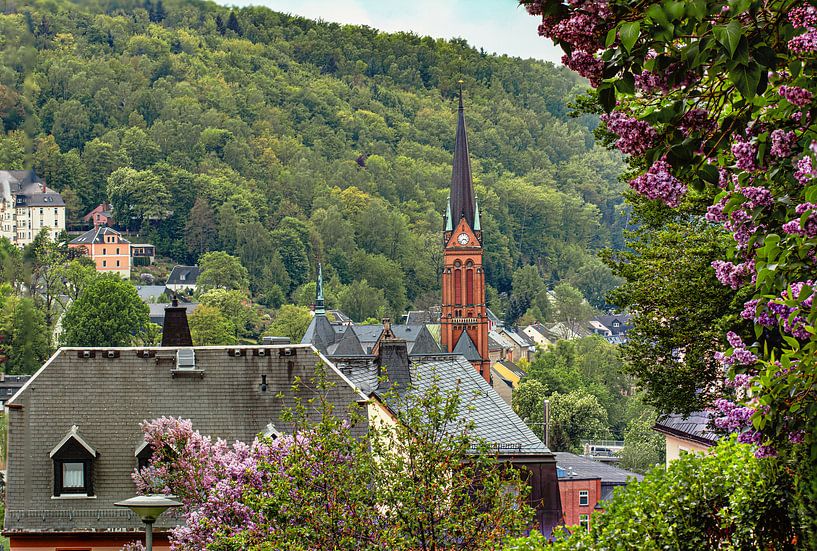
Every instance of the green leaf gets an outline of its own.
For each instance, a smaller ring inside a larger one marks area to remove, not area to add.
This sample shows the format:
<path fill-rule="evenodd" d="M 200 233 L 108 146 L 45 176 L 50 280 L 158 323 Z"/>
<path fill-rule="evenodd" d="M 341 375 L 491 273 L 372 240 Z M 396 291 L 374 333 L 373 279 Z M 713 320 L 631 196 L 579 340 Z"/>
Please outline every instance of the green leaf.
<path fill-rule="evenodd" d="M 757 47 L 752 51 L 752 57 L 760 64 L 768 68 L 774 68 L 777 63 L 777 59 L 776 54 L 772 48 L 764 44 Z"/>
<path fill-rule="evenodd" d="M 627 72 L 622 75 L 622 77 L 615 82 L 615 86 L 618 91 L 624 94 L 633 94 L 635 91 L 634 77 L 631 73 Z"/>
<path fill-rule="evenodd" d="M 599 101 L 605 112 L 611 112 L 615 106 L 616 100 L 615 87 L 608 84 L 604 87 L 599 89 Z"/>
<path fill-rule="evenodd" d="M 729 52 L 730 58 L 734 56 L 735 51 L 737 48 L 743 33 L 740 23 L 734 20 L 725 26 L 717 26 L 713 28 L 713 32 L 718 42 L 724 46 L 727 50 Z"/>
<path fill-rule="evenodd" d="M 621 43 L 629 53 L 640 35 L 640 24 L 639 20 L 634 22 L 628 22 L 621 25 L 620 32 Z"/>
<path fill-rule="evenodd" d="M 614 43 L 617 35 L 615 26 L 608 31 L 608 32 L 606 36 L 605 43 L 605 47 L 608 48 Z"/>
<path fill-rule="evenodd" d="M 729 71 L 729 78 L 744 98 L 750 100 L 754 98 L 761 79 L 761 66 L 754 64 L 750 67 L 743 65 L 739 65 Z"/>

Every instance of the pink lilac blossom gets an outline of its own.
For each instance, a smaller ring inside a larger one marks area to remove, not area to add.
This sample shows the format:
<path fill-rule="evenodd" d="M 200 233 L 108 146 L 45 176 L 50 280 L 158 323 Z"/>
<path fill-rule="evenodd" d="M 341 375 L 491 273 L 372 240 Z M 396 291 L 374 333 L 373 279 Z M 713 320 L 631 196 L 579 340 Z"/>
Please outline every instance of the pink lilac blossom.
<path fill-rule="evenodd" d="M 677 207 L 680 203 L 681 199 L 687 190 L 686 186 L 682 183 L 670 173 L 671 166 L 663 159 L 654 163 L 645 174 L 643 174 L 630 181 L 629 184 L 633 189 L 650 199 L 654 199 L 660 200 L 671 207 Z"/>
<path fill-rule="evenodd" d="M 794 177 L 801 185 L 806 185 L 814 178 L 815 174 L 811 157 L 807 155 L 797 161 Z"/>
<path fill-rule="evenodd" d="M 794 8 L 789 11 L 788 16 L 789 20 L 795 28 L 812 28 L 817 27 L 817 8 L 810 5 L 808 6 L 803 6 Z"/>
<path fill-rule="evenodd" d="M 785 131 L 781 129 L 776 129 L 771 134 L 772 146 L 770 150 L 770 154 L 775 157 L 784 158 L 791 156 L 795 147 L 797 144 L 797 135 L 792 131 Z"/>
<path fill-rule="evenodd" d="M 731 194 L 727 194 L 717 203 L 708 207 L 707 208 L 707 212 L 704 218 L 708 221 L 716 223 L 722 223 L 727 221 L 728 217 L 724 210 L 725 207 L 731 196 Z"/>
<path fill-rule="evenodd" d="M 788 45 L 790 52 L 797 54 L 808 54 L 817 51 L 817 31 L 811 29 L 806 32 L 789 40 Z"/>
<path fill-rule="evenodd" d="M 570 56 L 566 55 L 562 56 L 562 63 L 582 76 L 588 79 L 592 87 L 596 88 L 600 85 L 602 78 L 602 71 L 604 66 L 604 62 L 596 57 L 591 53 L 579 50 L 575 50 Z"/>
<path fill-rule="evenodd" d="M 747 278 L 755 274 L 754 264 L 754 260 L 749 261 L 737 264 L 731 262 L 720 260 L 714 260 L 711 264 L 716 273 L 716 278 L 724 285 L 736 290 L 745 283 Z"/>
<path fill-rule="evenodd" d="M 748 199 L 743 204 L 744 208 L 752 210 L 758 207 L 767 207 L 773 205 L 773 197 L 771 192 L 767 188 L 754 186 L 749 186 L 745 187 L 740 187 L 735 190 Z"/>
<path fill-rule="evenodd" d="M 684 135 L 688 137 L 694 132 L 700 132 L 706 136 L 717 129 L 717 122 L 711 118 L 708 112 L 703 109 L 692 109 L 684 114 L 679 125 L 679 129 Z"/>
<path fill-rule="evenodd" d="M 783 224 L 782 229 L 784 233 L 791 235 L 797 235 L 801 237 L 810 238 L 817 237 L 817 213 L 812 213 L 817 207 L 814 203 L 803 203 L 796 206 L 795 213 L 801 217 Z M 802 215 L 812 212 L 803 223 L 802 219 Z"/>
<path fill-rule="evenodd" d="M 813 95 L 811 91 L 800 87 L 782 85 L 778 90 L 779 95 L 797 107 L 804 107 L 810 104 L 813 99 Z"/>
<path fill-rule="evenodd" d="M 619 136 L 619 138 L 616 142 L 616 147 L 625 154 L 638 156 L 643 154 L 650 148 L 654 146 L 658 136 L 657 132 L 646 122 L 638 120 L 619 111 L 615 111 L 611 113 L 601 115 L 601 119 L 606 125 L 609 131 Z"/>
<path fill-rule="evenodd" d="M 751 172 L 757 170 L 758 168 L 756 164 L 757 150 L 756 146 L 741 138 L 738 138 L 731 148 L 731 150 L 735 158 L 737 168 L 743 170 Z"/>

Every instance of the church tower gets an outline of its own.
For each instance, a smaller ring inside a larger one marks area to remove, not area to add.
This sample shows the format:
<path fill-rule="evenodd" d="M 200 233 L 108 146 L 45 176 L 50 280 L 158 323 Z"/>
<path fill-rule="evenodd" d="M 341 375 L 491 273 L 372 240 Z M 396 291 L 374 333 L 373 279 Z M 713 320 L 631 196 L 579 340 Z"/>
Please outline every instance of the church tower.
<path fill-rule="evenodd" d="M 441 340 L 444 351 L 460 354 L 469 360 L 486 381 L 490 381 L 490 364 L 488 350 L 488 323 L 485 300 L 485 278 L 483 266 L 483 241 L 478 204 L 474 194 L 464 118 L 462 91 L 460 87 L 458 116 L 451 186 L 444 222 L 443 242 L 444 250 L 442 281 Z"/>

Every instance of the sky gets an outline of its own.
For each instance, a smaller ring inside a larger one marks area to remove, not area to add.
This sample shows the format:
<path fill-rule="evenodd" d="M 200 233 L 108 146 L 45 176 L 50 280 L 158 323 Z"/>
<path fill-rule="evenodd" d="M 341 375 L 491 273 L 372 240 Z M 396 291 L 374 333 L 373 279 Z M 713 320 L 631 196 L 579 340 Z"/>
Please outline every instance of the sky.
<path fill-rule="evenodd" d="M 242 6 L 255 5 L 268 7 L 276 11 L 339 23 L 367 25 L 386 32 L 411 31 L 419 35 L 429 35 L 436 38 L 464 38 L 472 46 L 482 48 L 488 52 L 550 61 L 559 64 L 562 52 L 548 40 L 537 36 L 538 18 L 529 15 L 515 0 L 218 0 L 220 4 Z"/>

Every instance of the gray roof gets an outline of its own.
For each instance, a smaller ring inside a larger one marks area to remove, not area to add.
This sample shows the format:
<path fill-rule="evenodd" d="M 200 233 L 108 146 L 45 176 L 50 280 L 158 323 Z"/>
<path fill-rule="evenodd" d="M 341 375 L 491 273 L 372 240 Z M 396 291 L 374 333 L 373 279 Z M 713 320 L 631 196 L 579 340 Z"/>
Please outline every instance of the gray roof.
<path fill-rule="evenodd" d="M 104 243 L 104 237 L 107 235 L 116 235 L 121 243 L 129 243 L 129 241 L 121 236 L 120 232 L 104 226 L 100 226 L 100 227 L 92 229 L 78 236 L 70 241 L 71 244 L 100 244 Z"/>
<path fill-rule="evenodd" d="M 412 310 L 407 312 L 406 317 L 406 325 L 423 325 L 431 323 L 439 323 L 440 319 L 440 312 L 438 308 L 437 310 Z"/>
<path fill-rule="evenodd" d="M 462 415 L 473 421 L 475 434 L 495 446 L 500 454 L 514 455 L 537 454 L 550 454 L 549 450 L 533 432 L 515 413 L 512 409 L 479 374 L 470 362 L 461 356 L 452 354 L 442 354 L 430 356 L 411 356 L 411 375 L 414 392 L 422 393 L 435 383 L 444 391 L 455 389 L 458 383 L 463 400 Z"/>
<path fill-rule="evenodd" d="M 625 484 L 630 479 L 634 478 L 639 481 L 643 479 L 643 475 L 635 473 L 604 463 L 590 459 L 567 452 L 553 452 L 556 457 L 559 477 L 561 479 L 601 479 L 603 484 Z M 575 473 L 574 477 L 569 476 L 570 472 Z"/>
<path fill-rule="evenodd" d="M 166 291 L 166 287 L 163 285 L 137 285 L 136 287 L 139 297 L 144 301 L 148 301 L 159 297 Z"/>
<path fill-rule="evenodd" d="M 44 181 L 31 170 L 18 170 L 6 171 L 0 170 L 0 199 L 10 200 L 13 198 L 16 206 L 23 206 L 64 207 L 65 205 L 61 195 L 54 190 L 46 187 Z"/>
<path fill-rule="evenodd" d="M 194 347 L 196 372 L 173 374 L 177 348 L 59 349 L 10 401 L 5 529 L 9 532 L 140 532 L 145 528 L 137 517 L 112 504 L 132 496 L 136 489 L 130 475 L 136 465 L 135 452 L 144 441 L 139 422 L 163 416 L 174 416 L 192 420 L 194 428 L 211 437 L 249 442 L 271 423 L 284 434 L 293 430 L 284 409 L 295 407 L 293 384 L 297 376 L 306 381 L 315 374 L 315 366 L 321 359 L 312 346 Z M 94 499 L 53 499 L 53 464 L 49 452 L 73 431 L 98 454 L 93 464 Z M 327 381 L 333 385 L 325 391 L 337 415 L 346 417 L 350 403 L 367 399 L 329 362 L 325 360 Z M 164 514 L 155 525 L 162 531 L 175 523 L 173 515 Z M 314 391 L 306 384 L 296 393 L 303 399 L 314 397 Z M 358 435 L 368 430 L 365 419 L 354 425 Z M 260 391 L 261 375 L 266 375 L 267 392 Z M 228 353 L 236 349 L 243 350 L 243 355 Z M 108 358 L 108 349 L 119 357 Z M 83 351 L 94 356 L 83 358 Z M 295 354 L 283 354 L 287 348 Z"/>
<path fill-rule="evenodd" d="M 197 266 L 191 266 L 175 265 L 166 281 L 166 285 L 195 285 L 198 277 L 200 274 L 200 268 Z"/>
<path fill-rule="evenodd" d="M 28 375 L 10 375 L 0 374 L 0 405 L 1 405 L 11 398 L 28 380 L 32 376 Z"/>
<path fill-rule="evenodd" d="M 364 355 L 364 351 L 353 327 L 351 325 L 347 327 L 342 336 L 336 345 L 329 347 L 330 356 L 333 355 L 345 356 Z"/>
<path fill-rule="evenodd" d="M 164 325 L 165 311 L 166 308 L 171 306 L 171 303 L 149 303 L 148 305 L 150 310 L 149 315 L 151 322 L 162 326 Z M 195 309 L 199 303 L 194 303 L 180 303 L 180 306 L 186 307 L 186 314 L 189 316 Z"/>
<path fill-rule="evenodd" d="M 342 323 L 332 323 L 324 316 L 317 314 L 312 319 L 301 341 L 302 344 L 312 344 L 317 348 L 331 357 L 350 355 L 370 354 L 383 333 L 383 324 L 365 325 L 357 325 Z M 410 354 L 435 354 L 441 351 L 438 345 L 428 329 L 423 325 L 390 325 L 396 338 L 406 340 Z M 360 351 L 355 347 L 354 343 L 341 347 L 340 343 L 349 328 L 353 331 L 360 347 Z"/>
<path fill-rule="evenodd" d="M 603 325 L 612 332 L 614 336 L 624 333 L 631 329 L 631 314 L 609 314 L 607 315 L 601 315 L 594 318 L 597 321 Z M 616 321 L 619 323 L 618 327 L 614 326 Z"/>
<path fill-rule="evenodd" d="M 481 361 L 482 359 L 476 346 L 466 331 L 463 331 L 452 352 L 461 356 L 470 361 Z"/>
<path fill-rule="evenodd" d="M 672 435 L 689 440 L 694 441 L 707 446 L 711 446 L 717 443 L 719 436 L 709 428 L 710 412 L 693 412 L 689 416 L 685 416 L 678 414 L 673 414 L 661 417 L 655 424 L 654 429 L 659 432 Z"/>

